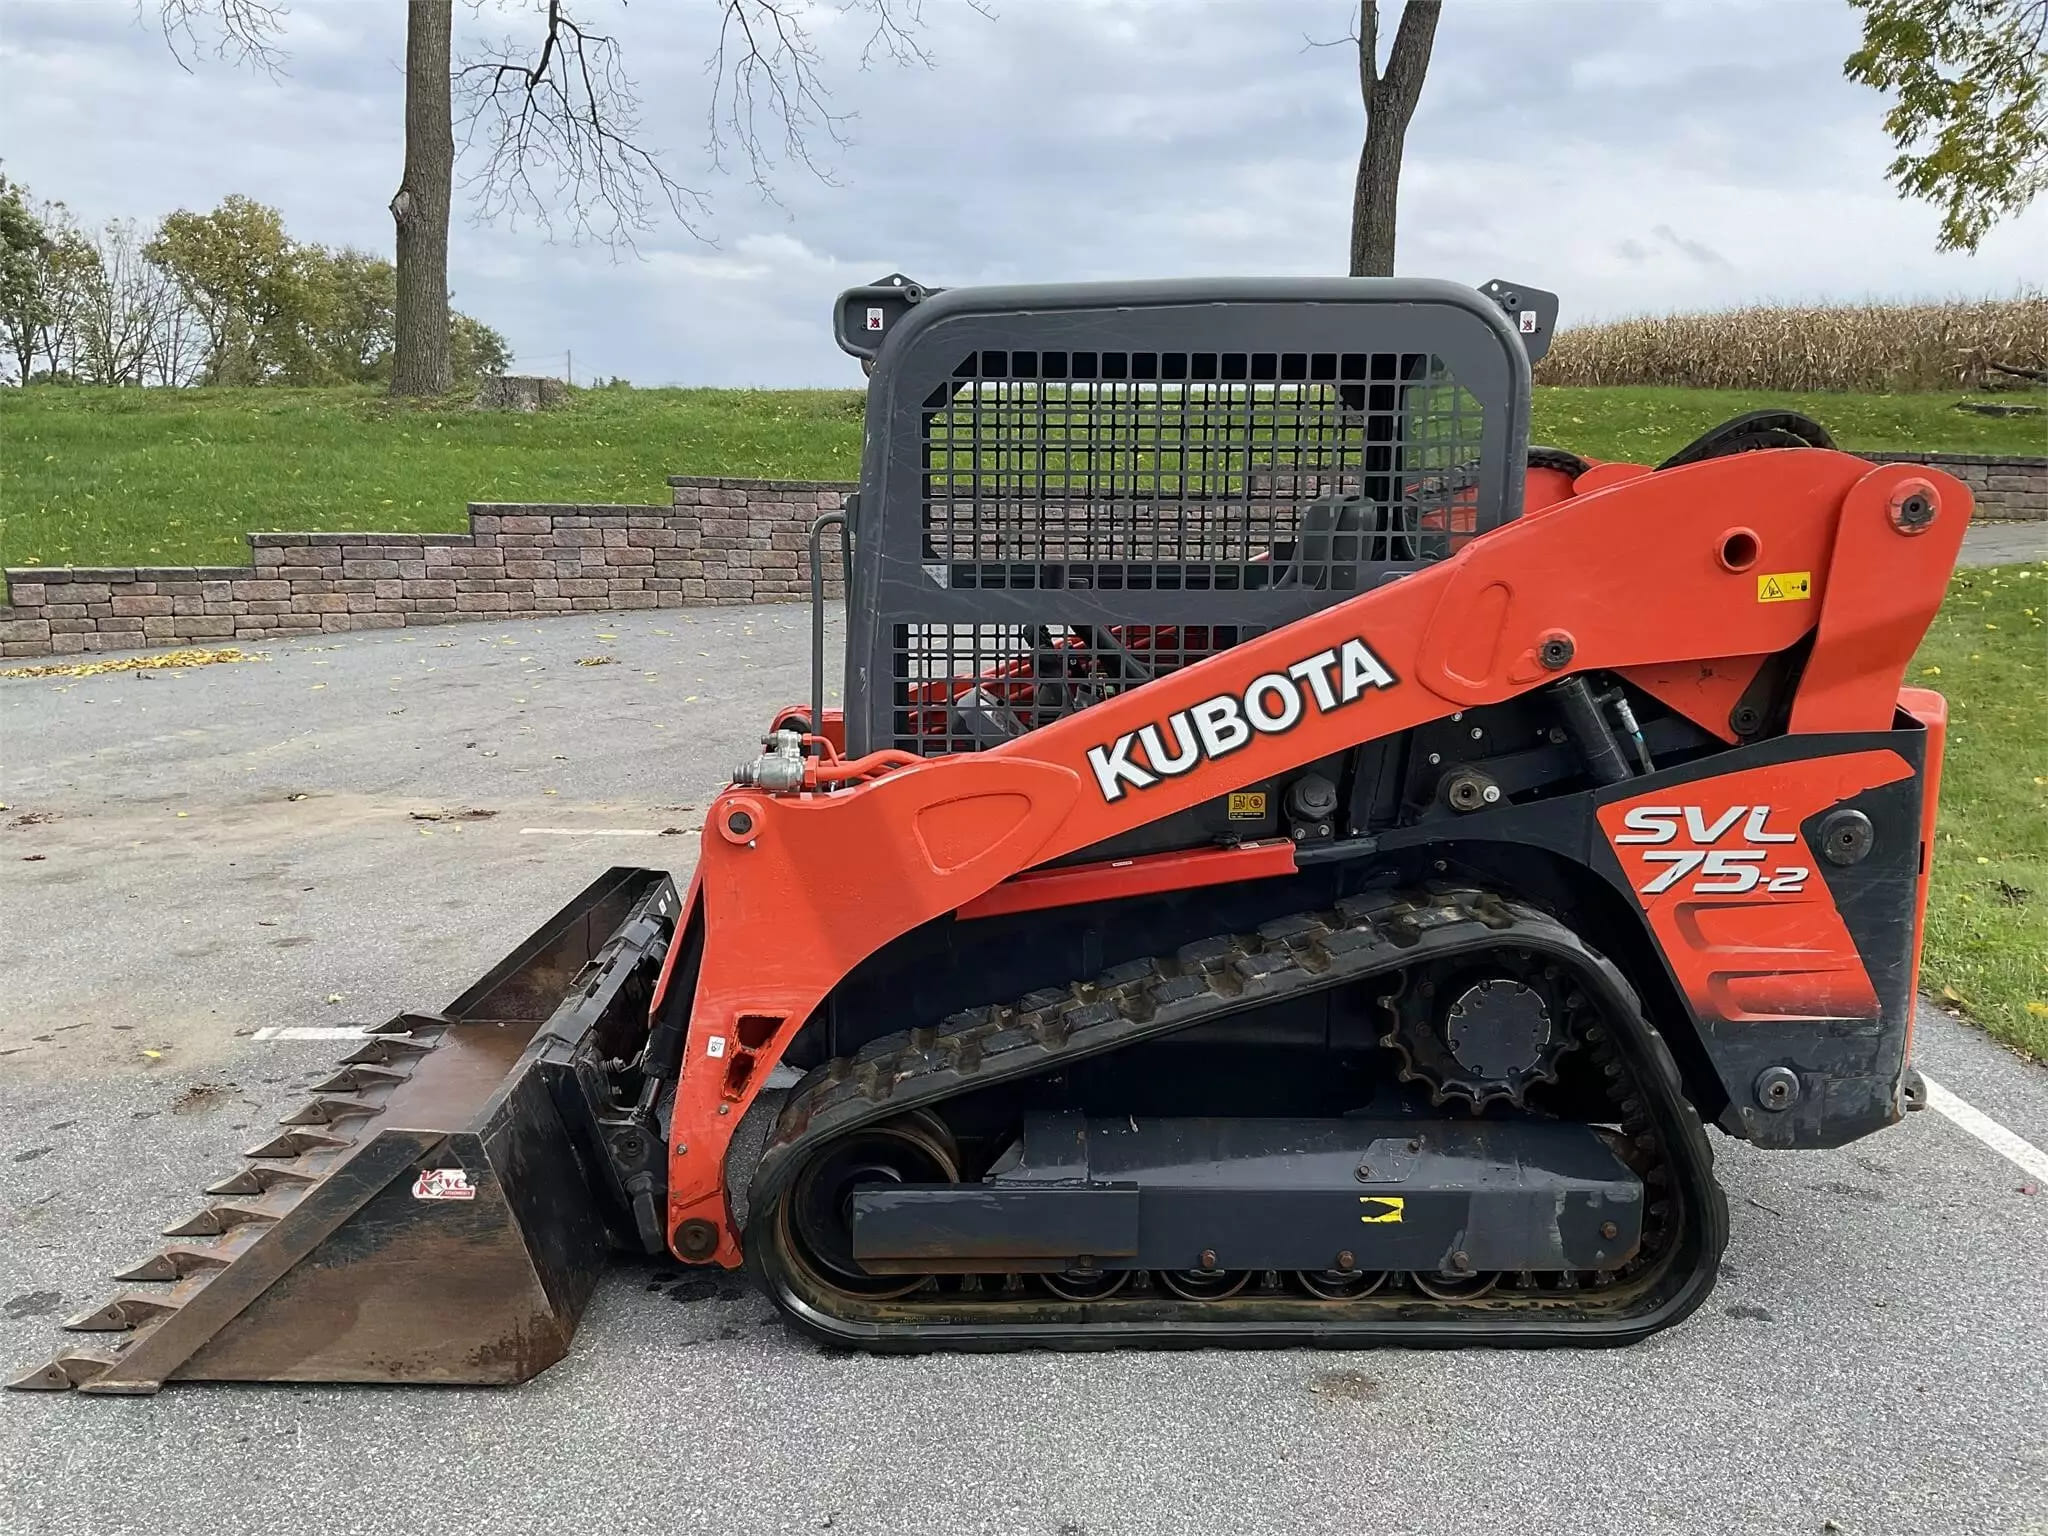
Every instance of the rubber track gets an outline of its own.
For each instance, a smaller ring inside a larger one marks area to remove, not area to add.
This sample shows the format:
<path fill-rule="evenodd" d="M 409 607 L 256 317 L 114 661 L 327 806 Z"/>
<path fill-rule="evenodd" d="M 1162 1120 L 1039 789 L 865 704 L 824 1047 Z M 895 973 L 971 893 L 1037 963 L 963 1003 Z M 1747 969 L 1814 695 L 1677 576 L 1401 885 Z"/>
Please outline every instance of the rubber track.
<path fill-rule="evenodd" d="M 1686 1102 L 1675 1064 L 1617 969 L 1547 914 L 1492 893 L 1468 888 L 1349 897 L 1330 910 L 1279 917 L 1251 933 L 1217 936 L 1080 981 L 952 1016 L 943 1025 L 884 1036 L 815 1070 L 790 1091 L 750 1185 L 747 1250 L 771 1295 L 803 1330 L 836 1344 L 895 1351 L 1195 1343 L 1305 1344 L 1627 1343 L 1680 1320 L 1705 1298 L 1726 1236 L 1726 1202 L 1711 1176 L 1711 1152 L 1698 1118 Z M 1275 1317 L 1247 1316 L 1259 1296 L 1220 1302 L 1001 1302 L 919 1298 L 874 1303 L 815 1292 L 780 1254 L 774 1208 L 797 1170 L 827 1140 L 926 1104 L 1022 1078 L 1269 1003 L 1365 980 L 1424 960 L 1504 946 L 1565 961 L 1595 1002 L 1631 1082 L 1614 1092 L 1633 1094 L 1654 1126 L 1682 1211 L 1667 1282 L 1648 1286 L 1637 1309 L 1617 1312 L 1606 1291 L 1590 1292 L 1578 1305 L 1523 1305 L 1496 1295 L 1481 1303 L 1287 1302 L 1265 1306 Z"/>

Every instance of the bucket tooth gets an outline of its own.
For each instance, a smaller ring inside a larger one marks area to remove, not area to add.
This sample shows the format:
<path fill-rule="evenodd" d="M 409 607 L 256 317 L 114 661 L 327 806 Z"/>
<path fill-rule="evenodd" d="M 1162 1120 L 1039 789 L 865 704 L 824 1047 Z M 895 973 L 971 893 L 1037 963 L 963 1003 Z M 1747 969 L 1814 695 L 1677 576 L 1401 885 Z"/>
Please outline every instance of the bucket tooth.
<path fill-rule="evenodd" d="M 162 1229 L 162 1235 L 169 1237 L 218 1237 L 244 1225 L 271 1223 L 281 1218 L 303 1195 L 303 1187 L 285 1186 L 275 1191 L 259 1195 L 253 1199 L 210 1203 L 185 1221 Z"/>
<path fill-rule="evenodd" d="M 305 1105 L 280 1119 L 279 1124 L 287 1126 L 324 1125 L 345 1119 L 367 1117 L 376 1114 L 382 1106 L 366 1100 L 351 1097 L 317 1096 Z"/>
<path fill-rule="evenodd" d="M 414 1059 L 431 1051 L 437 1042 L 432 1038 L 393 1035 L 384 1037 L 372 1036 L 361 1046 L 341 1059 L 341 1065 L 347 1066 L 358 1064 L 394 1064 Z"/>
<path fill-rule="evenodd" d="M 116 1273 L 112 1278 L 122 1282 L 176 1281 L 205 1268 L 224 1268 L 228 1260 L 200 1250 L 181 1248 L 170 1248 L 154 1255 L 125 1271 Z"/>
<path fill-rule="evenodd" d="M 8 1390 L 25 1391 L 67 1391 L 79 1386 L 110 1369 L 116 1363 L 113 1356 L 80 1351 L 67 1350 L 46 1364 L 32 1369 L 6 1383 Z"/>
<path fill-rule="evenodd" d="M 244 1152 L 245 1157 L 253 1159 L 295 1159 L 308 1152 L 349 1146 L 354 1138 L 336 1136 L 322 1132 L 299 1130 L 290 1130 L 282 1133 L 268 1141 Z"/>
<path fill-rule="evenodd" d="M 270 1222 L 235 1227 L 225 1236 L 204 1244 L 174 1243 L 128 1270 L 114 1275 L 114 1279 L 121 1282 L 176 1281 L 206 1272 L 223 1269 L 248 1249 Z"/>
<path fill-rule="evenodd" d="M 381 1025 L 372 1026 L 369 1032 L 372 1036 L 413 1033 L 424 1030 L 438 1031 L 451 1027 L 454 1021 L 444 1014 L 423 1012 L 407 1012 L 396 1015 Z"/>
<path fill-rule="evenodd" d="M 133 1293 L 123 1293 L 98 1307 L 75 1315 L 59 1325 L 66 1330 L 77 1332 L 125 1332 L 176 1310 L 181 1302 Z"/>
<path fill-rule="evenodd" d="M 204 1192 L 210 1196 L 250 1196 L 261 1195 L 275 1188 L 304 1186 L 315 1181 L 318 1175 L 310 1170 L 259 1164 L 241 1170 L 206 1187 Z"/>
<path fill-rule="evenodd" d="M 346 1064 L 333 1076 L 313 1087 L 314 1094 L 355 1094 L 376 1088 L 393 1086 L 407 1079 L 411 1073 L 373 1064 Z"/>

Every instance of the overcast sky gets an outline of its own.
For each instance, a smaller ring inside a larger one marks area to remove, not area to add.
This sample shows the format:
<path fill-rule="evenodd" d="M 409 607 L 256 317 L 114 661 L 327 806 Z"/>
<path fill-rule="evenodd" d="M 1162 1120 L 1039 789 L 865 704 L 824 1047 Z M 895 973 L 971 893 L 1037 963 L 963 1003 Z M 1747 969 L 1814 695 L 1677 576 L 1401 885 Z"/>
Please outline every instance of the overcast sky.
<path fill-rule="evenodd" d="M 984 16 L 960 0 L 923 0 L 932 69 L 859 68 L 860 30 L 827 2 L 816 25 L 836 109 L 852 114 L 845 148 L 820 144 L 833 184 L 782 167 L 775 204 L 705 167 L 705 113 L 716 0 L 580 0 L 620 34 L 643 96 L 647 132 L 682 180 L 709 192 L 708 244 L 668 223 L 623 261 L 522 228 L 479 227 L 458 215 L 449 266 L 457 305 L 505 331 L 525 371 L 618 374 L 642 384 L 857 384 L 860 375 L 828 338 L 829 301 L 840 288 L 899 269 L 931 284 L 1343 270 L 1360 117 L 1352 54 L 1307 43 L 1343 37 L 1351 21 L 1346 0 L 993 0 Z M 1840 78 L 1858 23 L 1845 0 L 1449 0 L 1409 145 L 1401 199 L 1400 272 L 1473 281 L 1504 275 L 1561 291 L 1566 320 L 1756 300 L 2007 293 L 2048 271 L 2048 203 L 1994 233 L 1976 257 L 1935 255 L 1935 212 L 1890 191 L 1880 97 Z M 90 220 L 206 208 L 236 191 L 279 207 L 296 237 L 389 252 L 388 200 L 399 178 L 404 7 L 395 0 L 293 0 L 281 79 L 203 59 L 182 70 L 131 0 L 0 0 L 0 165 Z M 458 44 L 534 28 L 530 5 L 457 6 Z"/>

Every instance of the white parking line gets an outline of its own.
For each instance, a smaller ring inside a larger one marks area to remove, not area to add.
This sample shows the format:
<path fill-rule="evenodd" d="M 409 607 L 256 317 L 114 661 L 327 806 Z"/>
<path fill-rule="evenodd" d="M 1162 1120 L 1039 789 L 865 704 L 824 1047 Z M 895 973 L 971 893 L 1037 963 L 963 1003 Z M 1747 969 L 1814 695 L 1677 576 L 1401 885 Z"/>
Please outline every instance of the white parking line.
<path fill-rule="evenodd" d="M 1983 1143 L 2038 1180 L 2048 1182 L 2048 1154 L 1922 1074 L 1928 1105 Z"/>
<path fill-rule="evenodd" d="M 258 1042 L 359 1039 L 367 1037 L 373 1032 L 368 1025 L 349 1026 L 299 1026 L 263 1027 L 256 1030 L 252 1038 Z"/>
<path fill-rule="evenodd" d="M 581 836 L 610 837 L 641 837 L 662 835 L 659 829 L 585 828 L 552 828 L 532 827 L 520 829 L 520 835 Z"/>

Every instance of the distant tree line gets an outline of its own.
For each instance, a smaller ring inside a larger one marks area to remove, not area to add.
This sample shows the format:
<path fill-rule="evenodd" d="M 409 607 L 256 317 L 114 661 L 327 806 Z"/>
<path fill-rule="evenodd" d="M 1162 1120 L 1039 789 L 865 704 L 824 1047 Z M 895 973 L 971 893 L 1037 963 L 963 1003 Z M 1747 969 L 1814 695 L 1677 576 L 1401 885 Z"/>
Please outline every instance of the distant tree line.
<path fill-rule="evenodd" d="M 396 287 L 393 263 L 352 248 L 332 248 L 291 239 L 277 210 L 235 194 L 204 214 L 179 209 L 146 230 L 131 218 L 85 227 L 62 202 L 32 201 L 26 188 L 0 175 L 0 372 L 18 383 L 68 383 L 111 386 L 292 385 L 388 382 L 393 364 Z M 502 373 L 511 359 L 505 336 L 471 316 L 451 314 L 450 364 L 457 382 Z"/>

